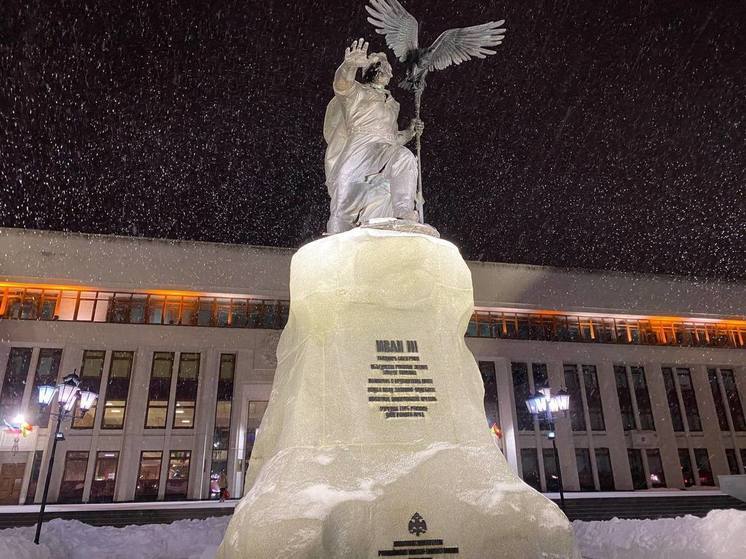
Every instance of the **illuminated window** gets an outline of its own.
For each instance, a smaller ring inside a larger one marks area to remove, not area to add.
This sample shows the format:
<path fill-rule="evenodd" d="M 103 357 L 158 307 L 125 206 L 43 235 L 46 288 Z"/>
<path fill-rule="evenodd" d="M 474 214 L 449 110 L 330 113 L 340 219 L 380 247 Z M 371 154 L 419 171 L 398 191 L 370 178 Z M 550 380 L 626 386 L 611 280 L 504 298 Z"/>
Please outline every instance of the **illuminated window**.
<path fill-rule="evenodd" d="M 126 351 L 113 351 L 109 371 L 108 380 L 106 385 L 104 410 L 101 427 L 103 429 L 122 429 L 124 424 L 131 372 L 134 354 Z"/>
<path fill-rule="evenodd" d="M 150 324 L 163 324 L 164 312 L 165 296 L 160 296 L 152 295 L 148 297 L 147 310 L 147 322 Z"/>
<path fill-rule="evenodd" d="M 140 461 L 135 496 L 135 501 L 152 501 L 157 500 L 158 496 L 162 458 L 162 451 L 142 451 Z"/>
<path fill-rule="evenodd" d="M 148 394 L 148 402 L 145 425 L 146 428 L 165 428 L 170 395 L 174 356 L 174 352 L 154 352 Z"/>
<path fill-rule="evenodd" d="M 185 325 L 192 326 L 196 324 L 197 317 L 198 301 L 198 297 L 182 297 L 182 311 L 180 324 Z"/>
<path fill-rule="evenodd" d="M 96 456 L 96 460 L 94 474 L 91 487 L 90 502 L 96 503 L 101 502 L 112 502 L 114 499 L 114 495 L 118 465 L 119 451 L 99 451 Z"/>
<path fill-rule="evenodd" d="M 230 432 L 232 403 L 236 358 L 235 354 L 221 354 L 218 382 L 217 394 L 210 479 L 210 498 L 218 498 L 220 493 L 219 481 L 221 473 L 228 475 L 228 455 L 230 444 Z"/>
<path fill-rule="evenodd" d="M 83 355 L 83 359 L 81 367 L 81 387 L 95 392 L 100 393 L 101 389 L 101 381 L 104 364 L 105 355 L 106 351 L 92 350 L 86 350 Z M 97 406 L 95 404 L 81 417 L 77 411 L 72 422 L 72 427 L 80 429 L 87 428 L 93 428 L 95 419 Z"/>
<path fill-rule="evenodd" d="M 173 429 L 184 428 L 194 428 L 195 410 L 197 397 L 200 360 L 200 353 L 181 353 L 180 355 L 176 389 L 176 401 L 174 410 L 173 425 Z"/>
<path fill-rule="evenodd" d="M 41 348 L 39 354 L 31 399 L 29 403 L 29 409 L 36 412 L 28 415 L 36 417 L 35 421 L 29 417 L 33 423 L 43 428 L 48 426 L 51 406 L 40 406 L 38 403 L 38 388 L 43 385 L 56 384 L 57 380 L 62 351 L 61 349 L 57 349 Z"/>
<path fill-rule="evenodd" d="M 88 451 L 68 451 L 66 455 L 62 481 L 60 485 L 58 503 L 78 503 L 82 502 L 83 493 L 88 460 L 89 455 Z"/>
<path fill-rule="evenodd" d="M 26 384 L 29 371 L 32 353 L 32 348 L 22 348 L 16 347 L 11 348 L 6 367 L 2 388 L 0 392 L 0 420 L 3 418 L 13 418 L 22 411 L 21 407 L 24 389 Z"/>
<path fill-rule="evenodd" d="M 181 451 L 171 451 L 169 456 L 168 473 L 166 484 L 165 496 L 166 500 L 174 500 L 185 499 L 188 494 L 190 463 L 191 452 L 186 449 Z"/>

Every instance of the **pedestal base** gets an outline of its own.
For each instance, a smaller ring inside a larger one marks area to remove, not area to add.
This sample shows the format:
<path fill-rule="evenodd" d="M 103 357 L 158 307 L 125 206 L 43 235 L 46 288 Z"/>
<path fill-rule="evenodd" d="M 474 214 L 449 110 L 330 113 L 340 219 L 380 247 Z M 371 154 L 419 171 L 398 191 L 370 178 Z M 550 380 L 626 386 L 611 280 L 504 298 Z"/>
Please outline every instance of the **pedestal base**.
<path fill-rule="evenodd" d="M 289 321 L 278 346 L 278 362 L 272 394 L 251 458 L 246 495 L 237 506 L 218 555 L 221 559 L 341 559 L 407 556 L 430 557 L 445 555 L 473 559 L 578 559 L 570 524 L 557 506 L 522 482 L 510 469 L 486 425 L 483 406 L 483 387 L 477 364 L 465 344 L 464 333 L 474 307 L 468 267 L 451 243 L 426 235 L 368 228 L 360 228 L 310 243 L 297 252 L 291 266 L 291 304 Z"/>

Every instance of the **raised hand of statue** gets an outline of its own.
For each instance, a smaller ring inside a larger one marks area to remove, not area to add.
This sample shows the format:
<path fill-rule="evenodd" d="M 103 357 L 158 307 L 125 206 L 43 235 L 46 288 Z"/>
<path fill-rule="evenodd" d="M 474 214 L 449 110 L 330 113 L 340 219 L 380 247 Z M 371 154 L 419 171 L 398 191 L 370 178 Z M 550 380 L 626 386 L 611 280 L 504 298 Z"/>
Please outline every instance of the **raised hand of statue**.
<path fill-rule="evenodd" d="M 345 50 L 345 58 L 344 60 L 345 64 L 359 68 L 365 66 L 368 62 L 368 55 L 367 53 L 369 45 L 362 37 L 360 39 L 353 41 L 352 45 Z"/>

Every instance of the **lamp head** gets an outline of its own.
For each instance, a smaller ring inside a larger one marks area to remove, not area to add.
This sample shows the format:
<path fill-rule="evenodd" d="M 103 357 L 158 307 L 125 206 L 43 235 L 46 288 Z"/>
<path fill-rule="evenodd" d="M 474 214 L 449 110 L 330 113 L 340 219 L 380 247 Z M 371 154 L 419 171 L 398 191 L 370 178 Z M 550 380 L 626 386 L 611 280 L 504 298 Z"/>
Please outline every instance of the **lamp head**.
<path fill-rule="evenodd" d="M 58 400 L 60 405 L 64 407 L 65 410 L 70 411 L 73 407 L 79 391 L 80 377 L 74 372 L 65 376 L 62 383 L 57 386 L 58 392 Z"/>
<path fill-rule="evenodd" d="M 95 403 L 98 397 L 98 394 L 92 391 L 88 390 L 83 390 L 79 392 L 79 409 L 85 412 L 89 410 Z"/>
<path fill-rule="evenodd" d="M 570 396 L 568 392 L 563 388 L 557 392 L 553 398 L 556 402 L 557 410 L 561 412 L 565 412 L 569 410 L 570 404 Z"/>
<path fill-rule="evenodd" d="M 45 406 L 49 405 L 52 401 L 57 388 L 55 385 L 43 385 L 39 386 L 38 393 L 38 402 L 41 406 Z"/>
<path fill-rule="evenodd" d="M 545 396 L 539 392 L 537 392 L 532 395 L 526 400 L 526 405 L 529 411 L 533 415 L 537 415 L 546 411 L 547 406 L 547 402 Z"/>

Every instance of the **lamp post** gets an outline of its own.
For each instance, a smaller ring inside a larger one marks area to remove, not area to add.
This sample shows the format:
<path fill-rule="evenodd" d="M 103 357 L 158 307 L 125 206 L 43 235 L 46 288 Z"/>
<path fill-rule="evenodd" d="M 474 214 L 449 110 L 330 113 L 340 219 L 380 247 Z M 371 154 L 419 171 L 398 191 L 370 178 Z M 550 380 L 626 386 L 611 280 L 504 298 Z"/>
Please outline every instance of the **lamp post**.
<path fill-rule="evenodd" d="M 64 435 L 60 430 L 63 421 L 73 418 L 75 413 L 75 403 L 83 416 L 95 403 L 99 395 L 93 391 L 80 389 L 81 378 L 74 372 L 65 376 L 62 383 L 55 385 L 44 385 L 39 387 L 38 400 L 40 406 L 44 407 L 52 404 L 55 394 L 57 394 L 58 408 L 57 412 L 50 414 L 56 418 L 56 424 L 52 446 L 48 462 L 45 482 L 35 534 L 34 543 L 39 544 L 41 530 L 48 494 L 49 487 L 57 444 L 59 440 L 64 440 Z"/>
<path fill-rule="evenodd" d="M 559 486 L 560 500 L 561 509 L 565 511 L 565 504 L 563 483 L 561 470 L 556 443 L 556 436 L 554 420 L 556 416 L 563 415 L 569 410 L 569 393 L 562 389 L 552 396 L 549 388 L 543 388 L 528 398 L 525 403 L 530 413 L 537 419 L 543 417 L 550 423 L 550 430 L 547 436 L 552 442 L 554 458 L 557 469 L 557 474 Z"/>

